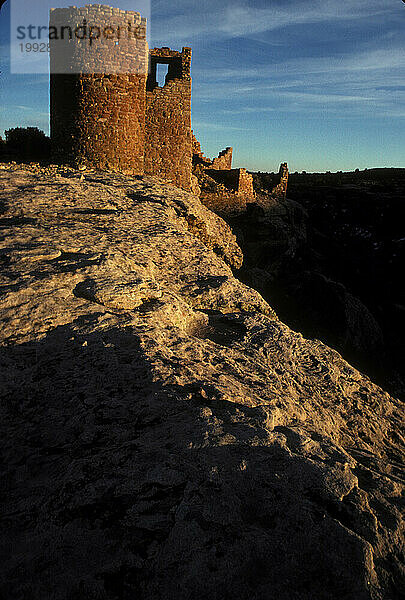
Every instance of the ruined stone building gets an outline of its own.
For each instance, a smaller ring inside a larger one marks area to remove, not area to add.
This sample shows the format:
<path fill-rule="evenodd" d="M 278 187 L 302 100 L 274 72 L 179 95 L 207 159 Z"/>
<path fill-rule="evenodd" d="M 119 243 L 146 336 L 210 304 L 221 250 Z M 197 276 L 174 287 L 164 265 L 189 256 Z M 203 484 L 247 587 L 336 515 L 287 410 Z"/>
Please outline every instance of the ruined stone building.
<path fill-rule="evenodd" d="M 283 163 L 280 165 L 279 176 L 279 183 L 274 187 L 272 191 L 272 195 L 279 198 L 286 198 L 288 184 L 289 172 L 287 163 Z"/>
<path fill-rule="evenodd" d="M 54 157 L 59 161 L 104 170 L 113 170 L 133 175 L 151 174 L 159 176 L 185 190 L 199 190 L 192 170 L 204 171 L 215 181 L 225 204 L 242 204 L 254 200 L 253 177 L 244 169 L 232 169 L 232 148 L 227 148 L 211 161 L 204 156 L 191 128 L 191 48 L 185 46 L 181 52 L 164 47 L 149 50 L 146 38 L 146 21 L 139 13 L 100 5 L 87 5 L 81 8 L 72 7 L 50 10 L 50 26 L 57 33 L 50 37 L 50 72 L 51 135 Z M 159 64 L 167 65 L 167 73 L 163 87 L 157 83 L 157 69 Z"/>
<path fill-rule="evenodd" d="M 115 170 L 134 175 L 152 174 L 159 175 L 185 189 L 190 189 L 192 168 L 191 109 L 191 48 L 185 48 L 180 52 L 165 48 L 149 50 L 146 38 L 146 21 L 138 13 L 97 5 L 91 5 L 81 8 L 71 7 L 51 10 L 50 23 L 58 31 L 65 27 L 65 39 L 51 40 L 51 91 L 51 135 L 55 156 L 59 159 L 96 168 Z M 157 64 L 169 65 L 164 87 L 159 87 L 156 78 Z M 87 28 L 87 40 L 70 39 L 68 33 L 81 26 Z M 106 32 L 111 37 L 89 39 L 90 33 Z"/>

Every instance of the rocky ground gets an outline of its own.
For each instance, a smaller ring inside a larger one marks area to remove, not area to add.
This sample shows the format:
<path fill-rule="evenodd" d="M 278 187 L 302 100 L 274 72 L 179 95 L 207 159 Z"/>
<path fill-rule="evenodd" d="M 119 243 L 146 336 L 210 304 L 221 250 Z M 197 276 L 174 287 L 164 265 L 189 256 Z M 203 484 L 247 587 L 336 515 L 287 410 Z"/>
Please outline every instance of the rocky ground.
<path fill-rule="evenodd" d="M 191 195 L 152 178 L 137 179 L 51 167 L 3 165 L 0 171 L 2 185 L 0 226 L 1 300 L 1 341 L 2 545 L 0 596 L 8 600 L 226 599 L 255 600 L 399 600 L 404 595 L 403 467 L 402 404 L 345 362 L 337 352 L 286 327 L 260 295 L 233 277 L 232 270 L 241 266 L 242 254 L 229 227 Z"/>

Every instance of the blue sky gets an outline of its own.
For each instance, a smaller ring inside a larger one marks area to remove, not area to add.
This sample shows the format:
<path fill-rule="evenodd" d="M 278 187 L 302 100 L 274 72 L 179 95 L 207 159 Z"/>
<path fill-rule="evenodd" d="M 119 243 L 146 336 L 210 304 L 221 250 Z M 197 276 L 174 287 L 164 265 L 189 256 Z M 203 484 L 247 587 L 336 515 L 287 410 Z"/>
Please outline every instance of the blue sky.
<path fill-rule="evenodd" d="M 339 3 L 335 1 L 280 0 L 230 1 L 153 0 L 149 24 L 151 45 L 178 48 L 188 45 L 193 47 L 193 126 L 206 154 L 213 156 L 226 146 L 234 146 L 235 166 L 244 166 L 252 170 L 275 171 L 281 161 L 288 161 L 291 171 L 331 171 L 390 166 L 405 167 L 405 3 L 400 0 L 349 0 Z M 46 75 L 10 75 L 7 36 L 9 17 L 8 0 L 2 9 L 0 17 L 1 47 L 1 100 L 0 133 L 12 126 L 37 126 L 48 132 L 48 88 Z M 122 1 L 108 4 L 137 10 L 137 2 Z"/>

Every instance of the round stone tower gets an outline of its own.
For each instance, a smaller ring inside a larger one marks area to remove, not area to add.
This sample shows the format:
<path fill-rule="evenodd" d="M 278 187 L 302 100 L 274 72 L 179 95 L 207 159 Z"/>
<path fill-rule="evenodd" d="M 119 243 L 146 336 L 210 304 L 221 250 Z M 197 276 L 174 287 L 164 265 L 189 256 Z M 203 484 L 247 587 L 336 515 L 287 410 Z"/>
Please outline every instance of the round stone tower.
<path fill-rule="evenodd" d="M 50 90 L 51 136 L 54 159 L 60 162 L 65 162 L 78 166 L 82 165 L 103 170 L 115 170 L 130 174 L 144 174 L 146 82 L 148 67 L 148 48 L 146 38 L 146 20 L 134 11 L 126 11 L 101 5 L 88 5 L 82 8 L 71 7 L 50 10 Z"/>

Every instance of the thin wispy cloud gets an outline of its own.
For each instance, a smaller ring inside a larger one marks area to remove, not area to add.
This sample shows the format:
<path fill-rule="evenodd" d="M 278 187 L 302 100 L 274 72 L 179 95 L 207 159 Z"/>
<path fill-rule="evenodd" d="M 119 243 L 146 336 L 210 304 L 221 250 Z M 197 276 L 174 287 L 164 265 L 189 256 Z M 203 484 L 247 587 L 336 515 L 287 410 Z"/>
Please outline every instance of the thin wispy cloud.
<path fill-rule="evenodd" d="M 401 84 L 405 78 L 405 69 L 403 65 L 405 52 L 405 43 L 400 39 L 394 39 L 389 48 L 371 47 L 379 42 L 369 40 L 365 49 L 338 55 L 331 46 L 329 56 L 303 56 L 287 57 L 280 55 L 269 64 L 243 69 L 238 66 L 209 70 L 202 82 L 195 86 L 195 93 L 202 102 L 214 101 L 218 97 L 229 101 L 233 98 L 234 107 L 222 109 L 224 114 L 247 114 L 279 111 L 310 114 L 322 110 L 322 115 L 329 114 L 338 115 L 343 110 L 342 117 L 359 117 L 364 118 L 373 114 L 386 117 L 398 115 L 398 103 L 404 100 L 395 90 L 395 86 Z"/>
<path fill-rule="evenodd" d="M 248 131 L 249 128 L 242 126 L 232 126 L 225 124 L 218 123 L 214 123 L 209 121 L 193 121 L 193 127 L 204 130 L 204 129 L 212 131 Z"/>
<path fill-rule="evenodd" d="M 14 107 L 14 108 L 19 111 L 26 113 L 30 113 L 30 116 L 34 116 L 36 118 L 48 118 L 49 114 L 49 112 L 44 112 L 38 111 L 38 110 L 31 106 L 22 105 L 18 105 Z"/>
<path fill-rule="evenodd" d="M 171 41 L 192 40 L 203 36 L 207 38 L 214 37 L 236 37 L 247 36 L 266 31 L 271 31 L 292 26 L 352 21 L 377 18 L 397 13 L 397 8 L 392 0 L 351 0 L 341 3 L 331 0 L 298 0 L 283 2 L 273 2 L 267 7 L 256 6 L 250 2 L 235 2 L 228 0 L 219 3 L 215 1 L 209 0 L 199 5 L 191 1 L 177 2 L 177 10 L 175 15 L 168 18 L 162 3 L 157 3 L 157 13 L 152 19 L 152 37 L 158 39 L 169 33 Z M 192 15 L 189 14 L 192 7 Z"/>
<path fill-rule="evenodd" d="M 246 114 L 251 114 L 271 112 L 275 112 L 277 108 L 271 107 L 254 107 L 248 106 L 243 108 L 230 110 L 224 109 L 221 110 L 222 114 L 231 115 L 238 115 L 248 113 Z"/>
<path fill-rule="evenodd" d="M 246 4 L 237 6 L 231 5 L 227 7 L 226 20 L 219 30 L 233 37 L 241 36 L 264 31 L 270 31 L 295 25 L 311 24 L 338 21 L 344 21 L 362 19 L 366 14 L 368 18 L 382 15 L 390 7 L 390 2 L 371 2 L 363 1 L 339 3 L 329 0 L 315 2 L 311 1 L 291 2 L 284 5 L 265 8 L 252 7 Z"/>

